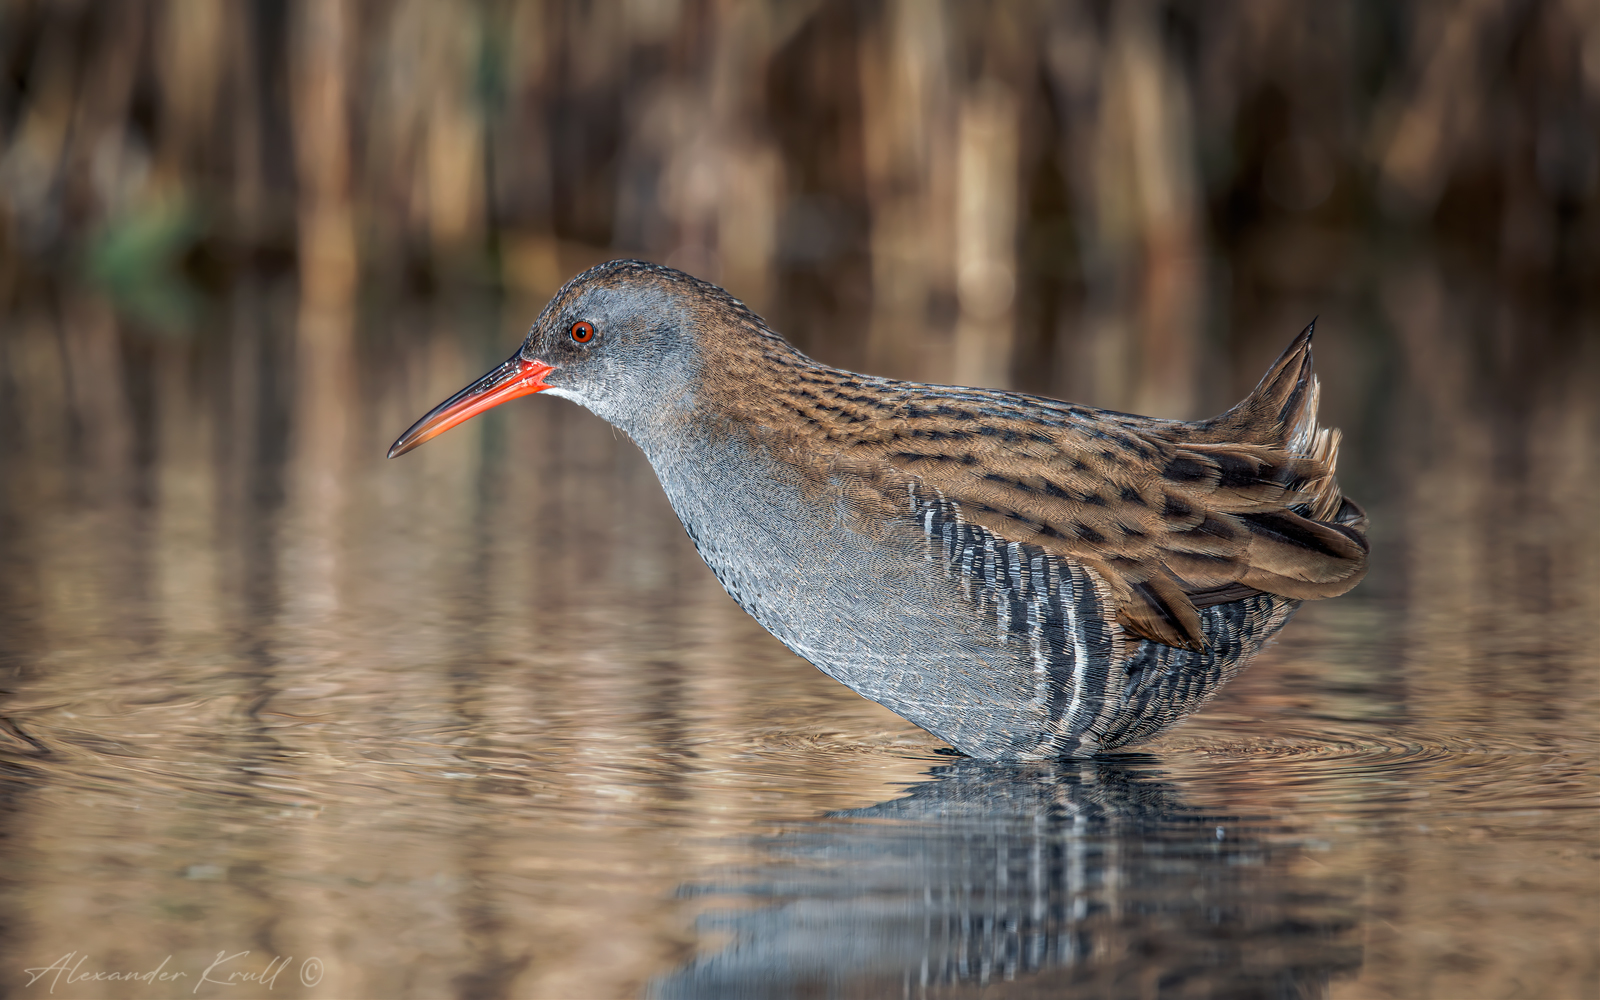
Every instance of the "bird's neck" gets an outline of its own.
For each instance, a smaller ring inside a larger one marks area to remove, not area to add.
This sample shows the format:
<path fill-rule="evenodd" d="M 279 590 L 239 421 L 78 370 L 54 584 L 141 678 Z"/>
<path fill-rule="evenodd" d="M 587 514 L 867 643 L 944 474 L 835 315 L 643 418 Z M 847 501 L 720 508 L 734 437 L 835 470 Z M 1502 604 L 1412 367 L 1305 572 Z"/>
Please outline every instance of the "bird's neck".
<path fill-rule="evenodd" d="M 791 437 L 826 439 L 827 435 L 814 433 L 819 427 L 809 406 L 817 383 L 848 379 L 849 373 L 817 363 L 776 337 L 753 337 L 736 350 L 703 349 L 694 377 L 681 387 L 664 387 L 659 398 L 634 410 L 633 419 L 619 425 L 633 437 L 660 472 L 667 466 L 708 460 L 712 455 L 752 457 L 777 447 L 781 452 L 792 444 Z"/>

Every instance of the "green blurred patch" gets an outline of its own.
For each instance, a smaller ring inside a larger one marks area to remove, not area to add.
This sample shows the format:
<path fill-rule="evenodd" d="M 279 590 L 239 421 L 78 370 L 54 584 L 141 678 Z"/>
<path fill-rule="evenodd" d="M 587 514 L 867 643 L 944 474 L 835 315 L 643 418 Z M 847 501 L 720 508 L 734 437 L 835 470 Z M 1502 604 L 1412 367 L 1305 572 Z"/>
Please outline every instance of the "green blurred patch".
<path fill-rule="evenodd" d="M 204 234 L 204 218 L 196 205 L 185 197 L 151 200 L 110 221 L 91 238 L 86 255 L 86 271 L 91 281 L 107 293 L 118 310 L 129 319 L 159 334 L 186 338 L 195 330 L 202 305 L 201 292 L 184 270 L 183 261 Z"/>

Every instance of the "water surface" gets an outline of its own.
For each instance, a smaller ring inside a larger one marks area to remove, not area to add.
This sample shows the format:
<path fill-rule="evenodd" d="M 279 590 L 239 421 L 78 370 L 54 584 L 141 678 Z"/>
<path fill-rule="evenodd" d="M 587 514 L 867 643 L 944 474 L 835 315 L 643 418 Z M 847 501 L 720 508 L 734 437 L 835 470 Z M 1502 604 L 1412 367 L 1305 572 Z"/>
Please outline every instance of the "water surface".
<path fill-rule="evenodd" d="M 434 303 L 377 321 L 315 316 L 276 291 L 245 289 L 219 308 L 218 333 L 185 340 L 135 334 L 88 299 L 18 312 L 3 337 L 0 652 L 6 698 L 0 741 L 0 983 L 13 996 L 881 996 L 1572 997 L 1597 995 L 1596 723 L 1600 702 L 1592 634 L 1600 602 L 1595 354 L 1581 339 L 1510 376 L 1452 353 L 1452 314 L 1391 308 L 1392 354 L 1333 350 L 1352 486 L 1374 511 L 1374 573 L 1353 595 L 1310 606 L 1208 710 L 1137 755 L 1005 769 L 971 761 L 793 657 L 734 606 L 699 561 L 635 448 L 598 420 L 557 399 L 522 400 L 391 463 L 382 451 L 417 415 L 510 351 L 517 322 L 480 303 Z"/>

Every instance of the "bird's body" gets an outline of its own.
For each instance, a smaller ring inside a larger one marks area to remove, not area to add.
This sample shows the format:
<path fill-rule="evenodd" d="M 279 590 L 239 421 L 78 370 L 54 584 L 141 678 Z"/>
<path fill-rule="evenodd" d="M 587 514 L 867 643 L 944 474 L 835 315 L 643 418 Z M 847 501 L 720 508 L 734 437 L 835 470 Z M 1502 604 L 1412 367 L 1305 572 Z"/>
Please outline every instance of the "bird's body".
<path fill-rule="evenodd" d="M 396 454 L 502 398 L 545 389 L 583 404 L 628 433 L 643 450 L 700 554 L 735 600 L 788 647 L 830 675 L 976 757 L 1033 759 L 1117 749 L 1149 738 L 1195 710 L 1284 624 L 1302 599 L 1343 593 L 1365 572 L 1365 518 L 1333 482 L 1337 437 L 1316 425 L 1316 382 L 1310 371 L 1309 330 L 1298 338 L 1250 397 L 1221 417 L 1192 423 L 1119 414 L 1016 393 L 902 382 L 850 373 L 807 359 L 725 292 L 670 269 L 637 262 L 613 262 L 581 275 L 553 299 L 518 356 L 420 421 L 396 446 Z"/>

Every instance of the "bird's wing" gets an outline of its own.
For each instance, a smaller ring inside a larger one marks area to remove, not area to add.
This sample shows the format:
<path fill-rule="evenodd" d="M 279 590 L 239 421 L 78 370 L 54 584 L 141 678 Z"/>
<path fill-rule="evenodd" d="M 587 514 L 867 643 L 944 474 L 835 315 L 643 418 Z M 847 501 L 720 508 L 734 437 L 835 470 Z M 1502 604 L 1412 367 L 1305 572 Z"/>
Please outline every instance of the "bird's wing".
<path fill-rule="evenodd" d="M 1014 394 L 961 389 L 909 390 L 891 412 L 852 428 L 849 443 L 835 453 L 832 470 L 875 485 L 885 498 L 907 496 L 907 483 L 954 503 L 962 516 L 1008 541 L 1030 544 L 1093 569 L 1111 586 L 1123 625 L 1134 634 L 1177 647 L 1199 649 L 1205 645 L 1196 608 L 1262 592 L 1303 599 L 1335 596 L 1353 587 L 1364 574 L 1367 552 L 1364 515 L 1339 493 L 1333 478 L 1337 432 L 1315 427 L 1316 382 L 1310 374 L 1309 331 L 1296 342 L 1246 401 L 1213 421 L 1189 424 L 1098 411 Z"/>

